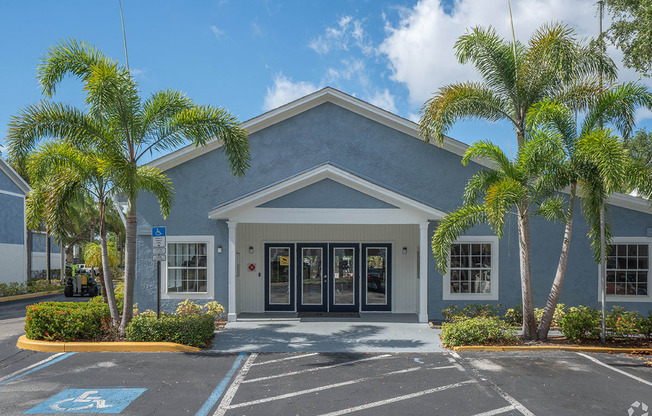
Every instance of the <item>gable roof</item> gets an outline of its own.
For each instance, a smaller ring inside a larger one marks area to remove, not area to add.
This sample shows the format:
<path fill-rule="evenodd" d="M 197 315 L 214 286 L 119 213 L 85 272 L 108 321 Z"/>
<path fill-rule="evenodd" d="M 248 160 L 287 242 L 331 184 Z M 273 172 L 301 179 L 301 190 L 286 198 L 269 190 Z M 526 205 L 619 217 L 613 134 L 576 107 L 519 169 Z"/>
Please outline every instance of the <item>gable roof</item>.
<path fill-rule="evenodd" d="M 27 183 L 2 157 L 0 157 L 0 170 L 6 174 L 15 185 L 19 187 L 25 194 L 29 193 L 30 189 L 31 189 Z"/>
<path fill-rule="evenodd" d="M 255 117 L 244 122 L 241 126 L 251 134 L 328 102 L 335 104 L 348 110 L 413 137 L 420 138 L 418 124 L 352 96 L 331 87 L 326 87 L 322 89 Z M 147 163 L 164 171 L 223 146 L 221 140 L 214 139 L 202 147 L 196 147 L 192 144 Z M 442 148 L 455 154 L 462 156 L 469 146 L 449 137 L 445 137 Z M 491 167 L 489 163 L 481 160 L 473 160 L 484 166 Z"/>

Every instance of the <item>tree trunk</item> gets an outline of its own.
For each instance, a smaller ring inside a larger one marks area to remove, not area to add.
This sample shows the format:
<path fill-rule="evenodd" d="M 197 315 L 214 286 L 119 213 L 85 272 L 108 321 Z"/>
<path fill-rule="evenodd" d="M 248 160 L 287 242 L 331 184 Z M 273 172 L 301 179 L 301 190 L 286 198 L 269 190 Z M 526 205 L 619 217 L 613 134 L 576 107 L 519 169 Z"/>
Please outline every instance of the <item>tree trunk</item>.
<path fill-rule="evenodd" d="M 121 234 L 119 229 L 117 229 L 116 232 L 116 246 L 118 250 L 119 256 L 119 263 L 118 261 L 119 266 L 124 266 L 124 246 L 122 242 Z"/>
<path fill-rule="evenodd" d="M 531 267 L 530 244 L 529 200 L 519 205 L 518 210 L 518 221 L 519 245 L 521 281 L 523 312 L 523 338 L 526 340 L 532 340 L 536 339 L 536 323 L 534 313 L 533 301 L 531 283 Z"/>
<path fill-rule="evenodd" d="M 113 327 L 118 326 L 119 318 L 119 312 L 116 304 L 113 283 L 113 279 L 108 257 L 107 238 L 105 216 L 105 205 L 103 200 L 101 199 L 99 203 L 100 219 L 100 239 L 102 263 L 102 278 L 104 282 L 103 293 L 103 297 L 108 304 L 110 312 Z"/>
<path fill-rule="evenodd" d="M 561 252 L 557 269 L 553 283 L 547 301 L 542 318 L 537 330 L 538 338 L 542 340 L 546 340 L 553 320 L 555 310 L 557 306 L 561 292 L 565 275 L 570 247 L 573 221 L 574 207 L 576 192 L 576 183 L 572 183 L 570 191 L 570 201 Z"/>
<path fill-rule="evenodd" d="M 65 274 L 66 258 L 66 254 L 65 245 L 63 241 L 61 241 L 60 244 L 60 282 L 63 284 L 65 281 Z"/>
<path fill-rule="evenodd" d="M 603 201 L 600 208 L 600 269 L 601 291 L 601 342 L 606 343 L 606 257 L 606 250 L 605 243 L 606 245 L 605 228 L 605 206 Z"/>
<path fill-rule="evenodd" d="M 133 298 L 136 260 L 136 246 L 137 228 L 136 205 L 136 200 L 129 197 L 126 221 L 126 242 L 124 288 L 124 305 L 121 325 L 120 330 L 121 335 L 124 335 L 126 328 L 131 320 L 133 315 Z"/>
<path fill-rule="evenodd" d="M 30 229 L 26 228 L 26 264 L 27 281 L 31 280 L 32 268 L 32 233 Z"/>
<path fill-rule="evenodd" d="M 46 229 L 46 278 L 48 282 L 48 284 L 51 284 L 51 271 L 50 273 L 51 267 L 51 245 L 49 229 Z"/>

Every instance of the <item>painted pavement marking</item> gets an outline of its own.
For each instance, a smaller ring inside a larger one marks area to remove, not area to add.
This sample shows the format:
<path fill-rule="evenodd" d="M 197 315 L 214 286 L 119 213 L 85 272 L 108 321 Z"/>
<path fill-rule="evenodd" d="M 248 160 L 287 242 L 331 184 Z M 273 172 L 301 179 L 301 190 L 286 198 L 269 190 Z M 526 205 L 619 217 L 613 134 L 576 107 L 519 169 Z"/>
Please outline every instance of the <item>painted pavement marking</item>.
<path fill-rule="evenodd" d="M 383 354 L 385 355 L 376 356 L 368 358 L 356 360 L 325 366 L 312 368 L 304 370 L 300 370 L 286 373 L 269 376 L 261 377 L 244 381 L 241 383 L 251 383 L 279 378 L 289 376 L 300 374 L 313 372 L 328 369 L 334 368 L 351 364 L 368 361 L 386 358 L 393 356 L 390 354 Z"/>
<path fill-rule="evenodd" d="M 320 415 L 318 416 L 338 416 L 385 405 L 411 399 L 425 395 L 434 393 L 478 382 L 479 381 L 473 379 L 464 381 L 417 392 L 393 398 L 369 403 L 362 405 Z"/>
<path fill-rule="evenodd" d="M 65 359 L 76 353 L 72 352 L 70 353 L 58 353 L 51 356 L 47 358 L 22 369 L 1 378 L 0 379 L 0 386 L 10 382 L 34 372 Z"/>
<path fill-rule="evenodd" d="M 25 412 L 24 414 L 88 413 L 119 414 L 130 404 L 148 389 L 142 388 L 116 388 L 114 389 L 66 389 Z"/>
<path fill-rule="evenodd" d="M 244 352 L 239 354 L 229 371 L 214 390 L 206 401 L 195 415 L 196 416 L 206 416 L 217 402 L 228 385 L 228 384 L 235 373 L 246 354 Z"/>
<path fill-rule="evenodd" d="M 577 353 L 577 354 L 586 358 L 604 367 L 612 370 L 642 383 L 647 385 L 652 386 L 652 382 L 650 382 L 641 378 L 626 372 L 622 370 L 607 364 L 595 358 L 583 353 Z"/>
<path fill-rule="evenodd" d="M 224 416 L 240 385 L 243 382 L 244 378 L 251 367 L 253 365 L 254 361 L 258 355 L 257 353 L 252 353 L 243 366 L 238 372 L 233 382 L 229 388 L 226 392 L 220 403 L 213 416 Z"/>
<path fill-rule="evenodd" d="M 479 413 L 472 416 L 492 416 L 501 414 L 516 409 L 516 405 L 510 405 L 502 408 L 496 409 L 490 411 Z"/>
<path fill-rule="evenodd" d="M 306 353 L 308 354 L 303 354 L 279 359 L 275 359 L 267 361 L 254 363 L 252 366 L 258 366 L 267 364 L 280 362 L 290 360 L 298 359 L 307 357 L 312 356 L 319 355 L 319 353 Z"/>

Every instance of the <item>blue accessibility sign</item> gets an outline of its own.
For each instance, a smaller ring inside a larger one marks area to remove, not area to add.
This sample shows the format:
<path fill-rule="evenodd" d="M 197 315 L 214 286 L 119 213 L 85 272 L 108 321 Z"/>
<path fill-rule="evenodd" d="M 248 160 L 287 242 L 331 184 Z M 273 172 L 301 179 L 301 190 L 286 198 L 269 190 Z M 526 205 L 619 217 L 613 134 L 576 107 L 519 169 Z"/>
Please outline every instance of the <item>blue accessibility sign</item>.
<path fill-rule="evenodd" d="M 162 226 L 158 227 L 152 227 L 152 237 L 162 237 L 166 236 L 166 227 Z"/>
<path fill-rule="evenodd" d="M 142 388 L 115 388 L 113 389 L 66 389 L 36 406 L 28 410 L 23 414 L 51 414 L 66 413 L 71 414 L 78 413 L 119 414 L 131 403 L 148 389 Z"/>

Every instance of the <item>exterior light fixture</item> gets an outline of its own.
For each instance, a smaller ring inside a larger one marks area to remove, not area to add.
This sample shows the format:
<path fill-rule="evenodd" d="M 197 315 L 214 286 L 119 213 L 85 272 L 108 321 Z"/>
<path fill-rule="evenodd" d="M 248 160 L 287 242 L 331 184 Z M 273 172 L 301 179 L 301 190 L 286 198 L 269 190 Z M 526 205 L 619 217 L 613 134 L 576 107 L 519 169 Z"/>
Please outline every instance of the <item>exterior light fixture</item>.
<path fill-rule="evenodd" d="M 403 247 L 402 250 L 402 254 L 407 254 L 407 247 Z"/>
<path fill-rule="evenodd" d="M 223 249 L 223 248 L 221 245 L 217 247 L 217 251 L 218 253 L 222 253 Z"/>
<path fill-rule="evenodd" d="M 249 249 L 249 254 L 254 254 L 254 250 L 253 246 L 250 246 Z"/>

